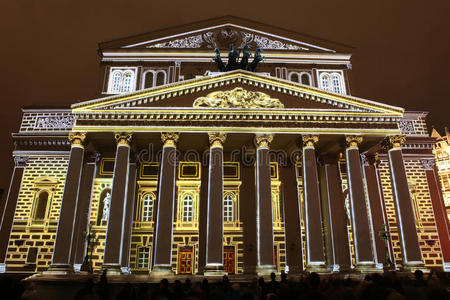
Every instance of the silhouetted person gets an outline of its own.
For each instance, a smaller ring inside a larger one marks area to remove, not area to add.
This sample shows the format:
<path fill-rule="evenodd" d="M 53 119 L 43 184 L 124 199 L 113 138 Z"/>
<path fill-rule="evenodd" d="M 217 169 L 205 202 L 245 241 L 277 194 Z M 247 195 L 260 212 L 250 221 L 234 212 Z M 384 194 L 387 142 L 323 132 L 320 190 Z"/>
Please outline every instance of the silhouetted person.
<path fill-rule="evenodd" d="M 270 274 L 271 280 L 267 285 L 267 293 L 275 293 L 277 292 L 279 287 L 279 283 L 276 280 L 276 274 L 273 272 Z"/>

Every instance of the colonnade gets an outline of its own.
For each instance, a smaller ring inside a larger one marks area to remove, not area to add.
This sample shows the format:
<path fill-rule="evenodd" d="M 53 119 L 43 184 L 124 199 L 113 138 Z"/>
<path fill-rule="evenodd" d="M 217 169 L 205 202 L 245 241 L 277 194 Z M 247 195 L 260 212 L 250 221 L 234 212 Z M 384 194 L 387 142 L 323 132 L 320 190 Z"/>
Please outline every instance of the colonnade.
<path fill-rule="evenodd" d="M 303 135 L 301 141 L 306 240 L 306 270 L 323 272 L 349 270 L 351 261 L 345 216 L 344 198 L 337 155 L 320 156 L 321 166 L 317 165 L 316 146 L 320 136 L 314 135 Z M 372 271 L 380 268 L 380 263 L 384 262 L 385 252 L 384 246 L 376 235 L 379 228 L 386 220 L 380 183 L 374 157 L 367 157 L 362 165 L 359 147 L 362 141 L 362 136 L 346 136 L 346 147 L 345 152 L 354 247 L 356 262 L 355 269 Z M 90 199 L 89 194 L 95 174 L 95 158 L 84 161 L 84 133 L 70 133 L 71 149 L 52 262 L 48 273 L 70 273 L 74 264 L 80 264 L 84 255 L 82 228 L 86 228 L 88 220 L 85 213 L 89 208 Z M 132 133 L 117 133 L 115 137 L 117 145 L 111 197 L 110 212 L 106 235 L 103 266 L 112 274 L 122 274 L 128 269 L 137 164 L 130 162 L 130 147 Z M 179 133 L 161 133 L 163 146 L 158 185 L 158 201 L 154 234 L 154 252 L 152 274 L 163 276 L 172 274 L 172 244 L 176 181 L 176 152 Z M 209 162 L 206 237 L 206 262 L 204 273 L 208 275 L 224 275 L 223 256 L 223 148 L 227 136 L 223 133 L 209 133 L 210 151 Z M 273 136 L 268 134 L 256 134 L 256 146 L 255 186 L 256 190 L 256 241 L 257 261 L 256 272 L 261 275 L 275 271 L 273 245 L 271 175 L 269 151 Z M 388 154 L 399 233 L 403 254 L 403 265 L 405 269 L 423 266 L 412 205 L 409 192 L 401 147 L 404 136 L 388 136 L 384 141 Z M 301 254 L 301 248 L 295 253 L 287 253 L 288 264 Z M 297 266 L 294 270 L 302 271 L 302 266 Z"/>

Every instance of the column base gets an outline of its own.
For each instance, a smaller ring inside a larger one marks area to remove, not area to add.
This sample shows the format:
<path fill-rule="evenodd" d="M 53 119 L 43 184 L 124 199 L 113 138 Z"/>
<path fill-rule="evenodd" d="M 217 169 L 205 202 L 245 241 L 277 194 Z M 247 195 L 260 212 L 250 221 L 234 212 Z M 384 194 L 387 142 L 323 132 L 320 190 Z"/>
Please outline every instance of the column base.
<path fill-rule="evenodd" d="M 332 271 L 332 266 L 328 266 L 324 263 L 326 262 L 311 262 L 307 265 L 306 270 L 306 272 L 327 273 L 331 273 Z"/>
<path fill-rule="evenodd" d="M 444 262 L 443 264 L 443 268 L 444 272 L 450 272 L 450 262 Z M 1 264 L 0 266 L 0 273 L 1 271 Z"/>
<path fill-rule="evenodd" d="M 128 267 L 121 267 L 121 270 L 122 274 L 126 275 L 130 275 L 131 273 L 131 269 Z"/>
<path fill-rule="evenodd" d="M 302 267 L 298 266 L 289 266 L 289 269 L 284 272 L 287 274 L 302 274 L 304 271 Z"/>
<path fill-rule="evenodd" d="M 256 267 L 256 270 L 257 276 L 267 276 L 271 274 L 272 273 L 277 273 L 277 271 L 274 265 L 260 265 Z"/>
<path fill-rule="evenodd" d="M 81 270 L 82 264 L 74 264 L 73 267 L 75 273 L 79 273 Z"/>
<path fill-rule="evenodd" d="M 122 274 L 121 265 L 119 264 L 103 264 L 102 267 L 103 270 L 107 269 L 106 270 L 106 274 L 109 275 L 120 275 Z"/>
<path fill-rule="evenodd" d="M 381 264 L 377 264 L 374 262 L 360 262 L 355 265 L 355 270 L 360 272 L 363 273 L 380 273 L 384 272 L 383 265 Z"/>
<path fill-rule="evenodd" d="M 403 265 L 401 269 L 402 271 L 413 272 L 417 270 L 427 271 L 426 270 L 428 269 L 426 269 L 424 264 L 423 261 L 410 261 L 412 262 L 403 263 Z"/>
<path fill-rule="evenodd" d="M 155 277 L 159 277 L 174 276 L 175 274 L 172 269 L 172 266 L 170 265 L 164 266 L 166 265 L 159 265 L 157 266 L 155 265 L 150 273 L 150 276 Z"/>
<path fill-rule="evenodd" d="M 43 272 L 44 274 L 59 275 L 67 275 L 73 273 L 73 267 L 69 264 L 52 264 L 47 270 Z"/>
<path fill-rule="evenodd" d="M 0 263 L 0 273 L 6 273 L 6 263 Z"/>
<path fill-rule="evenodd" d="M 203 275 L 206 276 L 222 276 L 227 275 L 227 272 L 225 272 L 224 267 L 222 264 L 217 264 L 213 265 L 209 264 L 211 265 L 206 265 L 203 270 Z"/>

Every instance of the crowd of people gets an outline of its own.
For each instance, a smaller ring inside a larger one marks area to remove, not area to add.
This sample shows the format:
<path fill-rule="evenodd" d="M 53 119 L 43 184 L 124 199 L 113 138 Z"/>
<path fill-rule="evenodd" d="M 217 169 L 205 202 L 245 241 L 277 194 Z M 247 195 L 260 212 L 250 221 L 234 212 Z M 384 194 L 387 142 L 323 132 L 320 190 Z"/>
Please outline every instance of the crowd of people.
<path fill-rule="evenodd" d="M 172 284 L 166 279 L 162 279 L 159 284 L 143 283 L 133 284 L 127 283 L 119 287 L 108 282 L 105 272 L 96 283 L 93 278 L 89 278 L 75 294 L 74 300 L 104 300 L 108 299 L 127 300 L 173 300 L 177 299 L 198 300 L 249 300 L 310 299 L 314 300 L 327 299 L 390 299 L 449 299 L 450 276 L 445 273 L 432 272 L 424 276 L 423 272 L 419 270 L 414 273 L 413 278 L 409 276 L 400 276 L 395 272 L 380 274 L 365 275 L 364 280 L 357 280 L 343 274 L 330 275 L 322 278 L 316 273 L 311 273 L 307 275 L 293 278 L 289 278 L 282 272 L 279 282 L 273 272 L 271 275 L 271 279 L 267 281 L 262 278 L 255 278 L 250 282 L 231 282 L 226 275 L 219 281 L 210 282 L 205 277 L 202 281 L 192 282 L 189 278 L 183 281 L 175 280 Z M 15 280 L 3 276 L 0 281 L 2 293 L 0 299 L 18 299 L 29 300 L 42 299 L 32 282 Z"/>

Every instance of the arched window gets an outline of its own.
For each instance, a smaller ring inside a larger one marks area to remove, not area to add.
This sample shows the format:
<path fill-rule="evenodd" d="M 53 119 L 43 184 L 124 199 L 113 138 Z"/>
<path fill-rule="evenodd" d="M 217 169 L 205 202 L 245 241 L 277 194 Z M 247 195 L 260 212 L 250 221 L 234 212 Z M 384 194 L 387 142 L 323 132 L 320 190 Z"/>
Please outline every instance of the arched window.
<path fill-rule="evenodd" d="M 110 92 L 116 93 L 121 92 L 122 76 L 122 72 L 118 70 L 112 73 L 112 78 Z"/>
<path fill-rule="evenodd" d="M 341 76 L 338 74 L 332 74 L 332 84 L 333 92 L 338 93 L 342 93 L 341 82 Z"/>
<path fill-rule="evenodd" d="M 128 92 L 132 91 L 132 89 L 133 73 L 130 71 L 128 71 L 124 73 L 123 80 L 123 85 L 122 92 Z"/>
<path fill-rule="evenodd" d="M 311 85 L 310 75 L 306 73 L 303 73 L 301 76 L 301 83 L 305 85 Z"/>
<path fill-rule="evenodd" d="M 165 84 L 166 80 L 166 73 L 163 71 L 158 71 L 156 74 L 155 86 L 160 86 Z"/>
<path fill-rule="evenodd" d="M 44 190 L 39 193 L 36 199 L 35 209 L 34 212 L 34 220 L 39 222 L 44 220 L 46 218 L 47 208 L 49 198 L 49 194 L 48 192 Z"/>
<path fill-rule="evenodd" d="M 190 195 L 186 195 L 183 200 L 183 222 L 192 222 L 193 220 L 193 197 Z"/>
<path fill-rule="evenodd" d="M 298 73 L 294 72 L 293 72 L 289 74 L 289 80 L 293 82 L 299 83 L 300 82 Z"/>
<path fill-rule="evenodd" d="M 144 88 L 149 88 L 153 87 L 154 77 L 154 75 L 152 71 L 147 71 L 144 76 Z"/>
<path fill-rule="evenodd" d="M 329 80 L 330 78 L 328 74 L 322 74 L 321 77 L 321 85 L 323 86 L 321 86 L 323 90 L 325 90 L 329 91 L 330 89 L 330 85 Z"/>
<path fill-rule="evenodd" d="M 229 195 L 225 195 L 224 200 L 223 206 L 224 216 L 224 222 L 233 222 L 234 217 L 233 214 L 234 209 L 233 204 L 234 206 L 233 196 L 228 194 Z"/>
<path fill-rule="evenodd" d="M 110 78 L 108 88 L 108 92 L 111 93 L 116 93 L 129 92 L 134 91 L 135 87 L 134 88 L 135 82 L 135 71 L 130 69 L 126 70 L 121 70 L 113 69 L 110 74 Z"/>
<path fill-rule="evenodd" d="M 148 222 L 152 221 L 153 217 L 153 205 L 155 197 L 154 196 L 152 193 L 148 193 L 143 196 L 142 209 L 142 221 L 144 222 Z"/>

